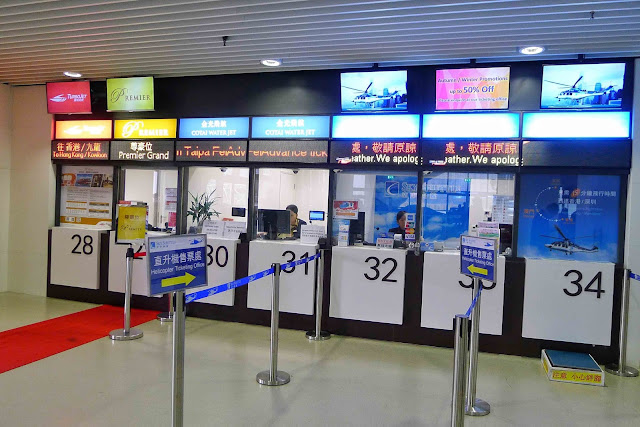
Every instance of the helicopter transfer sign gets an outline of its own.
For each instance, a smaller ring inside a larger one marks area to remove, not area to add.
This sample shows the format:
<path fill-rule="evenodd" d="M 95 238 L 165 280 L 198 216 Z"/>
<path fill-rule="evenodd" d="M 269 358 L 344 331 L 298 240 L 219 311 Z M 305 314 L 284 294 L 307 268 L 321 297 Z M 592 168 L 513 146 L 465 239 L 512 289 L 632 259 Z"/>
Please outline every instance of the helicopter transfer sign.
<path fill-rule="evenodd" d="M 176 235 L 168 237 L 149 237 L 147 244 L 149 270 L 150 295 L 158 295 L 188 289 L 207 286 L 207 269 L 206 262 L 207 240 L 206 235 L 200 234 L 196 235 Z"/>
<path fill-rule="evenodd" d="M 461 273 L 468 276 L 485 280 L 492 283 L 496 281 L 497 247 L 497 240 L 492 238 L 487 238 L 461 235 L 460 256 L 460 263 Z"/>

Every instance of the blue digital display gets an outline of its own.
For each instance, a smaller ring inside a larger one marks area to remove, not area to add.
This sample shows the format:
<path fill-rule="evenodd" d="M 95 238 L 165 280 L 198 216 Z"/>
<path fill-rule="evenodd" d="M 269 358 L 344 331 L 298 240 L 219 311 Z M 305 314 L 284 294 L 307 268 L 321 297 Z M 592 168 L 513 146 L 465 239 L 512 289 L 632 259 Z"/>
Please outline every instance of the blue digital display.
<path fill-rule="evenodd" d="M 630 134 L 630 113 L 625 111 L 607 111 L 605 112 L 562 112 L 540 113 L 524 113 L 523 120 L 523 138 L 628 138 Z"/>
<path fill-rule="evenodd" d="M 322 138 L 329 138 L 330 116 L 282 116 L 280 117 L 256 117 L 252 118 L 252 138 L 269 139 L 279 139 Z"/>
<path fill-rule="evenodd" d="M 419 115 L 360 115 L 348 116 L 344 116 L 333 116 L 333 123 L 332 138 L 339 138 L 357 139 L 364 138 L 376 138 L 380 139 L 389 138 L 419 138 Z"/>
<path fill-rule="evenodd" d="M 468 114 L 427 114 L 423 116 L 423 138 L 519 138 L 519 114 L 515 113 L 483 113 L 475 114 L 472 113 Z"/>
<path fill-rule="evenodd" d="M 323 211 L 310 211 L 309 214 L 309 219 L 312 221 L 324 221 L 325 219 L 325 212 Z"/>
<path fill-rule="evenodd" d="M 233 117 L 231 118 L 194 118 L 180 119 L 179 124 L 179 138 L 188 139 L 244 139 L 248 138 L 249 128 L 249 117 Z"/>

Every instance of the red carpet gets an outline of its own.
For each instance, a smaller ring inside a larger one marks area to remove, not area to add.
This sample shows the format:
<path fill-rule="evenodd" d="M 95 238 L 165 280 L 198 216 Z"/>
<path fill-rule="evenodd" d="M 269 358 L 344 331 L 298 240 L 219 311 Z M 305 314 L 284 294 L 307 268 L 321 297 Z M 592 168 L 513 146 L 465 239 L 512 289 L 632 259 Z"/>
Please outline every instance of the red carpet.
<path fill-rule="evenodd" d="M 40 360 L 101 338 L 108 339 L 108 335 L 111 330 L 123 327 L 124 319 L 123 308 L 112 306 L 105 305 L 60 317 L 2 332 L 0 332 L 0 373 Z M 132 327 L 155 319 L 158 312 L 138 309 L 132 309 L 131 322 Z"/>

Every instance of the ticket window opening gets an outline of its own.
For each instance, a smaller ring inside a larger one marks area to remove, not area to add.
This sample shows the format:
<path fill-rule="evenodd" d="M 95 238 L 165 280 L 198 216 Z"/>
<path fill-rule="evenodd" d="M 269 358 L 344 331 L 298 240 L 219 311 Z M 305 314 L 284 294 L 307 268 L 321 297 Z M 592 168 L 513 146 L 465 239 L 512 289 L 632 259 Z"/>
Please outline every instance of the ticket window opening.
<path fill-rule="evenodd" d="M 378 238 L 390 238 L 394 240 L 393 244 L 394 248 L 408 248 L 416 239 L 416 210 L 418 173 L 378 172 L 342 172 L 336 174 L 336 189 L 332 210 L 333 219 L 332 244 L 340 246 L 357 246 L 376 245 Z"/>
<path fill-rule="evenodd" d="M 177 220 L 178 188 L 178 173 L 176 169 L 156 169 L 126 168 L 124 171 L 125 177 L 124 200 L 145 202 L 148 207 L 148 223 L 147 227 L 148 231 L 175 232 Z"/>
<path fill-rule="evenodd" d="M 326 212 L 329 188 L 329 171 L 317 169 L 278 169 L 262 168 L 257 170 L 257 207 L 254 220 L 254 239 L 271 240 L 293 240 L 300 239 L 303 225 L 321 226 L 326 234 L 327 221 Z"/>
<path fill-rule="evenodd" d="M 249 169 L 234 167 L 191 167 L 188 171 L 187 213 L 186 211 L 188 233 L 202 233 L 203 222 L 207 220 L 215 221 L 216 220 L 247 223 L 249 176 Z"/>
<path fill-rule="evenodd" d="M 514 211 L 515 174 L 444 172 L 425 171 L 424 178 L 422 200 L 422 231 L 421 238 L 430 248 L 432 244 L 435 249 L 454 250 L 459 249 L 459 239 L 462 234 L 468 234 L 499 239 L 501 253 L 511 254 Z"/>

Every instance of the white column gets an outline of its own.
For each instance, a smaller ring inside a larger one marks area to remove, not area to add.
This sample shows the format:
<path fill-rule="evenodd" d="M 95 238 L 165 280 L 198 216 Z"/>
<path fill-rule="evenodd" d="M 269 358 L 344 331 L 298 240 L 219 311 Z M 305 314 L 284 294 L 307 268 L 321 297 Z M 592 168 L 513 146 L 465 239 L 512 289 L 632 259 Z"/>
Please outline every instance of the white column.
<path fill-rule="evenodd" d="M 9 232 L 10 179 L 11 165 L 11 118 L 12 114 L 11 87 L 5 84 L 0 84 L 0 292 L 7 291 L 8 282 Z"/>

